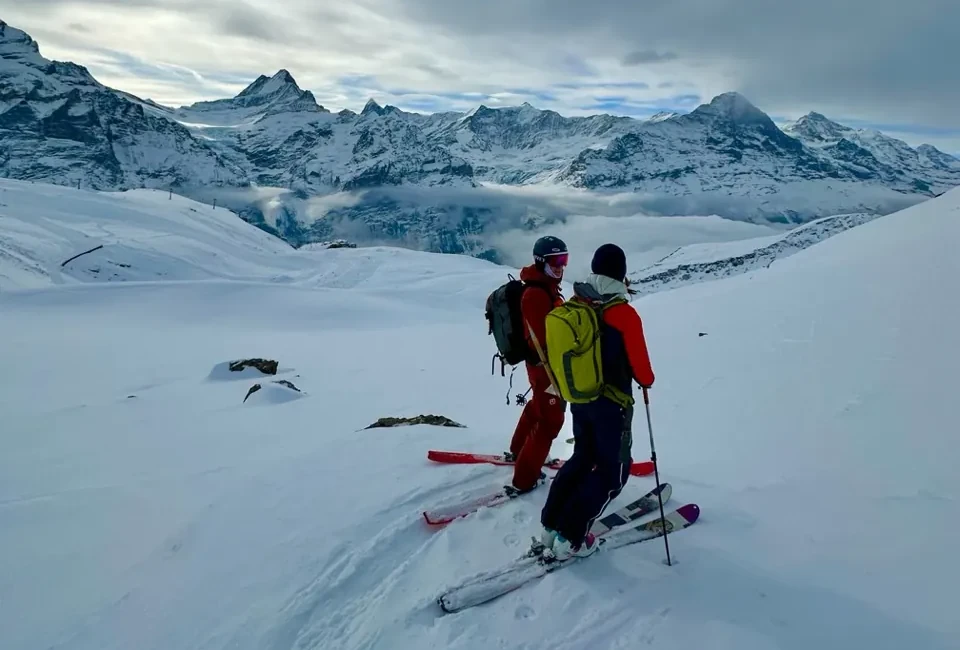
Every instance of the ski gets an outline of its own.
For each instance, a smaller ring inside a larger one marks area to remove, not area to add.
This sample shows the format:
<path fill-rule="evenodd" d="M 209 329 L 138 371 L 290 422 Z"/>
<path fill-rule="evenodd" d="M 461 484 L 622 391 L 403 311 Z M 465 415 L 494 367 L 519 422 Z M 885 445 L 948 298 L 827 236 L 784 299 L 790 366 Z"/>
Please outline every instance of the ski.
<path fill-rule="evenodd" d="M 484 463 L 502 466 L 512 466 L 516 462 L 506 454 L 484 454 L 464 452 L 429 450 L 427 454 L 427 458 L 432 461 L 447 464 L 480 464 Z M 553 459 L 549 458 L 543 463 L 543 467 L 554 469 L 558 469 L 565 462 L 561 459 Z"/>
<path fill-rule="evenodd" d="M 496 506 L 518 497 L 532 492 L 546 482 L 546 476 L 542 474 L 532 490 L 520 492 L 511 486 L 504 486 L 487 494 L 471 498 L 456 504 L 423 511 L 422 515 L 427 523 L 434 526 L 446 525 L 457 519 L 465 517 L 483 508 Z"/>
<path fill-rule="evenodd" d="M 598 537 L 602 537 L 619 527 L 636 520 L 659 509 L 658 490 L 664 504 L 668 502 L 672 494 L 672 486 L 668 483 L 664 483 L 642 496 L 627 504 L 615 511 L 594 522 L 591 528 L 591 532 Z M 502 569 L 507 570 L 517 563 L 524 563 L 531 559 L 536 559 L 544 549 L 541 543 L 534 537 L 530 548 L 512 563 Z M 430 511 L 429 524 L 433 520 L 443 523 L 448 523 L 459 517 L 455 516 L 447 521 L 442 520 L 450 516 L 456 508 L 451 508 L 445 511 L 438 510 Z M 497 501 L 494 505 L 501 502 Z"/>
<path fill-rule="evenodd" d="M 435 462 L 447 464 L 477 464 L 484 463 L 502 466 L 512 466 L 516 462 L 503 454 L 483 454 L 464 452 L 429 450 L 427 454 L 428 459 Z M 655 471 L 651 460 L 632 462 L 630 474 L 634 476 L 646 476 L 651 474 Z M 566 461 L 562 459 L 548 459 L 542 466 L 550 469 L 559 470 Z"/>
<path fill-rule="evenodd" d="M 485 507 L 495 507 L 530 492 L 520 493 L 510 486 L 503 486 L 495 491 L 451 505 L 423 511 L 422 515 L 427 523 L 432 526 L 442 526 L 469 515 Z M 655 488 L 643 496 L 629 503 L 613 513 L 607 515 L 595 522 L 591 530 L 596 534 L 604 534 L 615 527 L 639 518 L 659 507 L 656 490 L 661 489 L 664 504 L 670 497 L 673 487 L 668 483 L 663 483 L 659 488 Z M 546 482 L 540 479 L 534 489 Z"/>
<path fill-rule="evenodd" d="M 668 483 L 664 483 L 642 496 L 627 504 L 615 511 L 594 522 L 590 529 L 593 534 L 599 538 L 606 536 L 616 529 L 659 509 L 658 491 L 664 505 L 668 502 L 672 494 L 672 486 Z M 539 557 L 545 548 L 538 539 L 534 537 L 530 548 L 514 562 L 524 562 Z"/>
<path fill-rule="evenodd" d="M 469 515 L 485 507 L 495 507 L 530 492 L 520 493 L 510 486 L 503 486 L 495 491 L 451 505 L 423 511 L 422 515 L 427 523 L 432 526 L 442 526 Z M 646 494 L 596 521 L 590 530 L 597 535 L 606 534 L 611 529 L 637 519 L 659 507 L 657 493 L 659 489 L 664 503 L 668 501 L 672 492 L 672 486 L 668 483 L 664 483 Z M 542 479 L 537 482 L 534 489 L 546 482 Z"/>
<path fill-rule="evenodd" d="M 606 515 L 595 521 L 591 528 L 592 533 L 601 537 L 607 534 L 612 530 L 623 525 L 636 520 L 654 511 L 659 509 L 658 491 L 664 505 L 668 502 L 672 494 L 672 487 L 670 483 L 663 483 L 637 499 L 625 505 L 614 512 Z"/>
<path fill-rule="evenodd" d="M 626 505 L 594 522 L 591 531 L 598 537 L 603 537 L 618 528 L 658 509 L 659 503 L 657 496 L 658 490 L 664 503 L 668 502 L 672 494 L 672 486 L 668 483 L 664 483 Z M 478 582 L 491 579 L 537 561 L 545 548 L 537 538 L 533 536 L 531 546 L 525 553 L 511 562 L 497 569 L 476 575 L 468 581 L 471 583 Z"/>
<path fill-rule="evenodd" d="M 557 560 L 547 553 L 532 556 L 529 551 L 527 556 L 513 562 L 503 568 L 473 576 L 457 586 L 448 590 L 436 599 L 443 612 L 453 613 L 488 602 L 520 588 L 529 582 L 557 570 L 589 558 L 574 557 L 566 560 Z M 666 533 L 660 517 L 639 524 L 613 527 L 598 539 L 600 546 L 594 555 L 623 546 L 652 540 L 688 527 L 699 519 L 700 507 L 692 502 L 666 514 Z"/>

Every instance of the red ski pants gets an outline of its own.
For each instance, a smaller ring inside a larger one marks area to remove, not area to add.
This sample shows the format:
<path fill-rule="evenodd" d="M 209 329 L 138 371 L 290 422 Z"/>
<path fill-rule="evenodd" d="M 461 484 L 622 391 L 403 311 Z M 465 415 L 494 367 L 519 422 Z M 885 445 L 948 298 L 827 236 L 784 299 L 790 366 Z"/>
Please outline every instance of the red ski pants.
<path fill-rule="evenodd" d="M 543 367 L 528 366 L 528 375 L 532 388 L 532 397 L 525 406 L 517 425 L 511 441 L 510 450 L 516 457 L 513 486 L 522 491 L 531 489 L 539 477 L 552 445 L 564 423 L 566 403 L 562 398 L 546 391 L 550 388 L 550 382 Z"/>

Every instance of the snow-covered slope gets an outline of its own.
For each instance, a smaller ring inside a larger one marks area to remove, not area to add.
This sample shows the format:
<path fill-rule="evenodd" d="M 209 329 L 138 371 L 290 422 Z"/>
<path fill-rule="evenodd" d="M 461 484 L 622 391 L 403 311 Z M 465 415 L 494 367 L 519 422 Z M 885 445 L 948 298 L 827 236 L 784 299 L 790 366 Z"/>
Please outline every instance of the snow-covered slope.
<path fill-rule="evenodd" d="M 913 149 L 893 138 L 834 126 L 850 136 L 825 144 L 818 139 L 824 130 L 781 130 L 763 112 L 736 93 L 723 94 L 686 115 L 659 114 L 648 120 L 603 115 L 569 118 L 528 105 L 420 115 L 369 101 L 361 112 L 327 110 L 285 70 L 259 77 L 235 97 L 172 108 L 101 85 L 80 65 L 47 61 L 31 37 L 0 21 L 0 176 L 100 189 L 173 188 L 183 196 L 228 206 L 247 220 L 295 245 L 338 238 L 501 259 L 500 252 L 483 244 L 485 234 L 542 223 L 558 224 L 576 213 L 566 206 L 503 202 L 490 185 L 566 190 L 581 188 L 602 203 L 610 192 L 632 193 L 641 215 L 716 215 L 732 219 L 795 224 L 840 213 L 863 212 L 883 214 L 921 201 L 960 184 L 960 162 L 927 145 Z"/>
<path fill-rule="evenodd" d="M 0 290 L 86 282 L 223 279 L 269 280 L 284 269 L 299 270 L 305 267 L 291 246 L 238 218 L 234 213 L 198 203 L 167 192 L 137 189 L 122 193 L 106 193 L 0 179 Z"/>
<path fill-rule="evenodd" d="M 0 290 L 85 282 L 223 279 L 284 283 L 311 282 L 321 273 L 315 253 L 328 247 L 309 245 L 296 249 L 240 219 L 234 212 L 157 190 L 132 190 L 125 192 L 102 192 L 0 179 Z M 609 237 L 616 237 L 630 253 L 637 268 L 657 260 L 678 247 L 760 237 L 777 231 L 769 227 L 711 217 L 679 217 L 664 219 L 652 217 L 618 218 L 582 217 L 550 231 L 569 241 L 572 273 L 587 272 L 594 249 Z M 490 239 L 490 245 L 504 251 L 517 267 L 528 263 L 537 231 L 510 231 Z M 359 251 L 347 259 L 366 260 L 366 253 Z"/>
<path fill-rule="evenodd" d="M 784 234 L 714 243 L 699 243 L 679 247 L 654 263 L 629 274 L 638 295 L 653 293 L 700 282 L 714 280 L 740 274 L 771 265 L 778 259 L 782 259 L 823 241 L 839 233 L 877 218 L 875 214 L 857 213 L 823 218 L 800 226 Z"/>
<path fill-rule="evenodd" d="M 0 179 L 0 291 L 18 290 L 87 283 L 198 281 L 240 281 L 311 287 L 348 287 L 382 273 L 390 282 L 417 284 L 424 261 L 435 259 L 426 253 L 397 248 L 333 249 L 298 249 L 238 218 L 235 213 L 156 190 L 133 190 L 121 193 L 99 192 Z M 487 269 L 499 278 L 507 270 L 480 260 L 465 258 L 446 267 L 453 283 L 459 276 L 457 269 Z"/>
<path fill-rule="evenodd" d="M 724 648 L 746 650 L 845 648 L 949 650 L 960 645 L 954 595 L 960 577 L 956 435 L 960 422 L 952 397 L 960 351 L 953 343 L 960 319 L 954 288 L 960 280 L 960 190 L 900 213 L 881 217 L 751 273 L 637 299 L 658 379 L 650 395 L 662 479 L 674 484 L 673 505 L 696 501 L 704 511 L 697 525 L 670 537 L 675 566 L 665 567 L 661 543 L 617 549 L 535 582 L 490 604 L 455 615 L 441 615 L 433 599 L 447 584 L 516 557 L 536 529 L 544 490 L 437 530 L 426 529 L 420 510 L 510 480 L 503 467 L 431 465 L 424 457 L 428 448 L 492 451 L 504 449 L 520 411 L 503 403 L 507 380 L 489 373 L 492 345 L 482 321 L 482 300 L 503 278 L 502 268 L 466 257 L 380 249 L 313 251 L 300 261 L 322 273 L 285 285 L 230 280 L 76 285 L 0 293 L 0 332 L 7 371 L 0 376 L 0 621 L 5 647 L 85 650 L 363 648 Z M 250 356 L 273 358 L 297 391 L 247 373 L 232 378 L 222 363 Z M 468 428 L 363 429 L 381 416 L 444 414 Z M 643 410 L 635 414 L 634 456 L 647 457 Z M 632 478 L 613 507 L 649 489 L 653 478 Z M 552 453 L 567 456 L 568 420 Z M 256 255 L 238 277 L 255 277 L 261 264 Z M 172 237 L 167 254 L 181 254 L 185 241 Z M 254 381 L 266 386 L 243 401 Z M 519 373 L 512 391 L 525 390 Z"/>

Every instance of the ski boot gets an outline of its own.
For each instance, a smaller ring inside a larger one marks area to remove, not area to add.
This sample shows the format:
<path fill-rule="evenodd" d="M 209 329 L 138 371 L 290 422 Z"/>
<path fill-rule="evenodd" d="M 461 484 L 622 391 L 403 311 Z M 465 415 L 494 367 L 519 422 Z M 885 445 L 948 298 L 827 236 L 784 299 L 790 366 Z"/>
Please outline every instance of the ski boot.
<path fill-rule="evenodd" d="M 561 535 L 557 535 L 556 540 L 549 552 L 553 560 L 562 561 L 576 557 L 587 557 L 597 551 L 600 545 L 599 541 L 593 533 L 588 532 L 580 545 L 575 546 L 568 540 Z"/>

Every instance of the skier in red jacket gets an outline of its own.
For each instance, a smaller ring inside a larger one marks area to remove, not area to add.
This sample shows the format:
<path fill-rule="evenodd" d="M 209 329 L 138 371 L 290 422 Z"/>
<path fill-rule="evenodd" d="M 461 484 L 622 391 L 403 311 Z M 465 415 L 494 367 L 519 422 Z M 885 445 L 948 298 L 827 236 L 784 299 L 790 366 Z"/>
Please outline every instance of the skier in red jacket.
<path fill-rule="evenodd" d="M 542 530 L 541 541 L 560 559 L 591 554 L 597 550 L 598 542 L 589 530 L 611 501 L 619 495 L 627 481 L 632 460 L 632 405 L 624 406 L 603 395 L 590 403 L 571 405 L 575 443 L 573 455 L 560 469 L 554 479 L 541 515 Z M 655 383 L 640 317 L 631 304 L 623 303 L 604 309 L 601 325 L 601 360 L 604 380 L 632 400 L 634 380 L 643 388 L 650 388 Z M 623 250 L 613 244 L 604 244 L 595 253 L 591 266 L 593 272 L 585 282 L 574 284 L 574 299 L 600 305 L 627 294 L 626 280 L 626 260 Z"/>
<path fill-rule="evenodd" d="M 521 415 L 510 444 L 510 453 L 515 459 L 513 486 L 518 492 L 526 492 L 536 487 L 539 479 L 546 477 L 541 470 L 553 443 L 564 423 L 566 403 L 552 386 L 546 370 L 539 359 L 529 329 L 525 328 L 527 344 L 533 353 L 526 366 L 532 394 Z M 532 329 L 545 355 L 545 322 L 548 312 L 563 303 L 560 286 L 564 269 L 568 262 L 568 251 L 564 242 L 556 237 L 547 236 L 538 239 L 533 248 L 534 264 L 521 269 L 520 278 L 528 287 L 521 298 L 521 311 L 525 324 Z"/>

